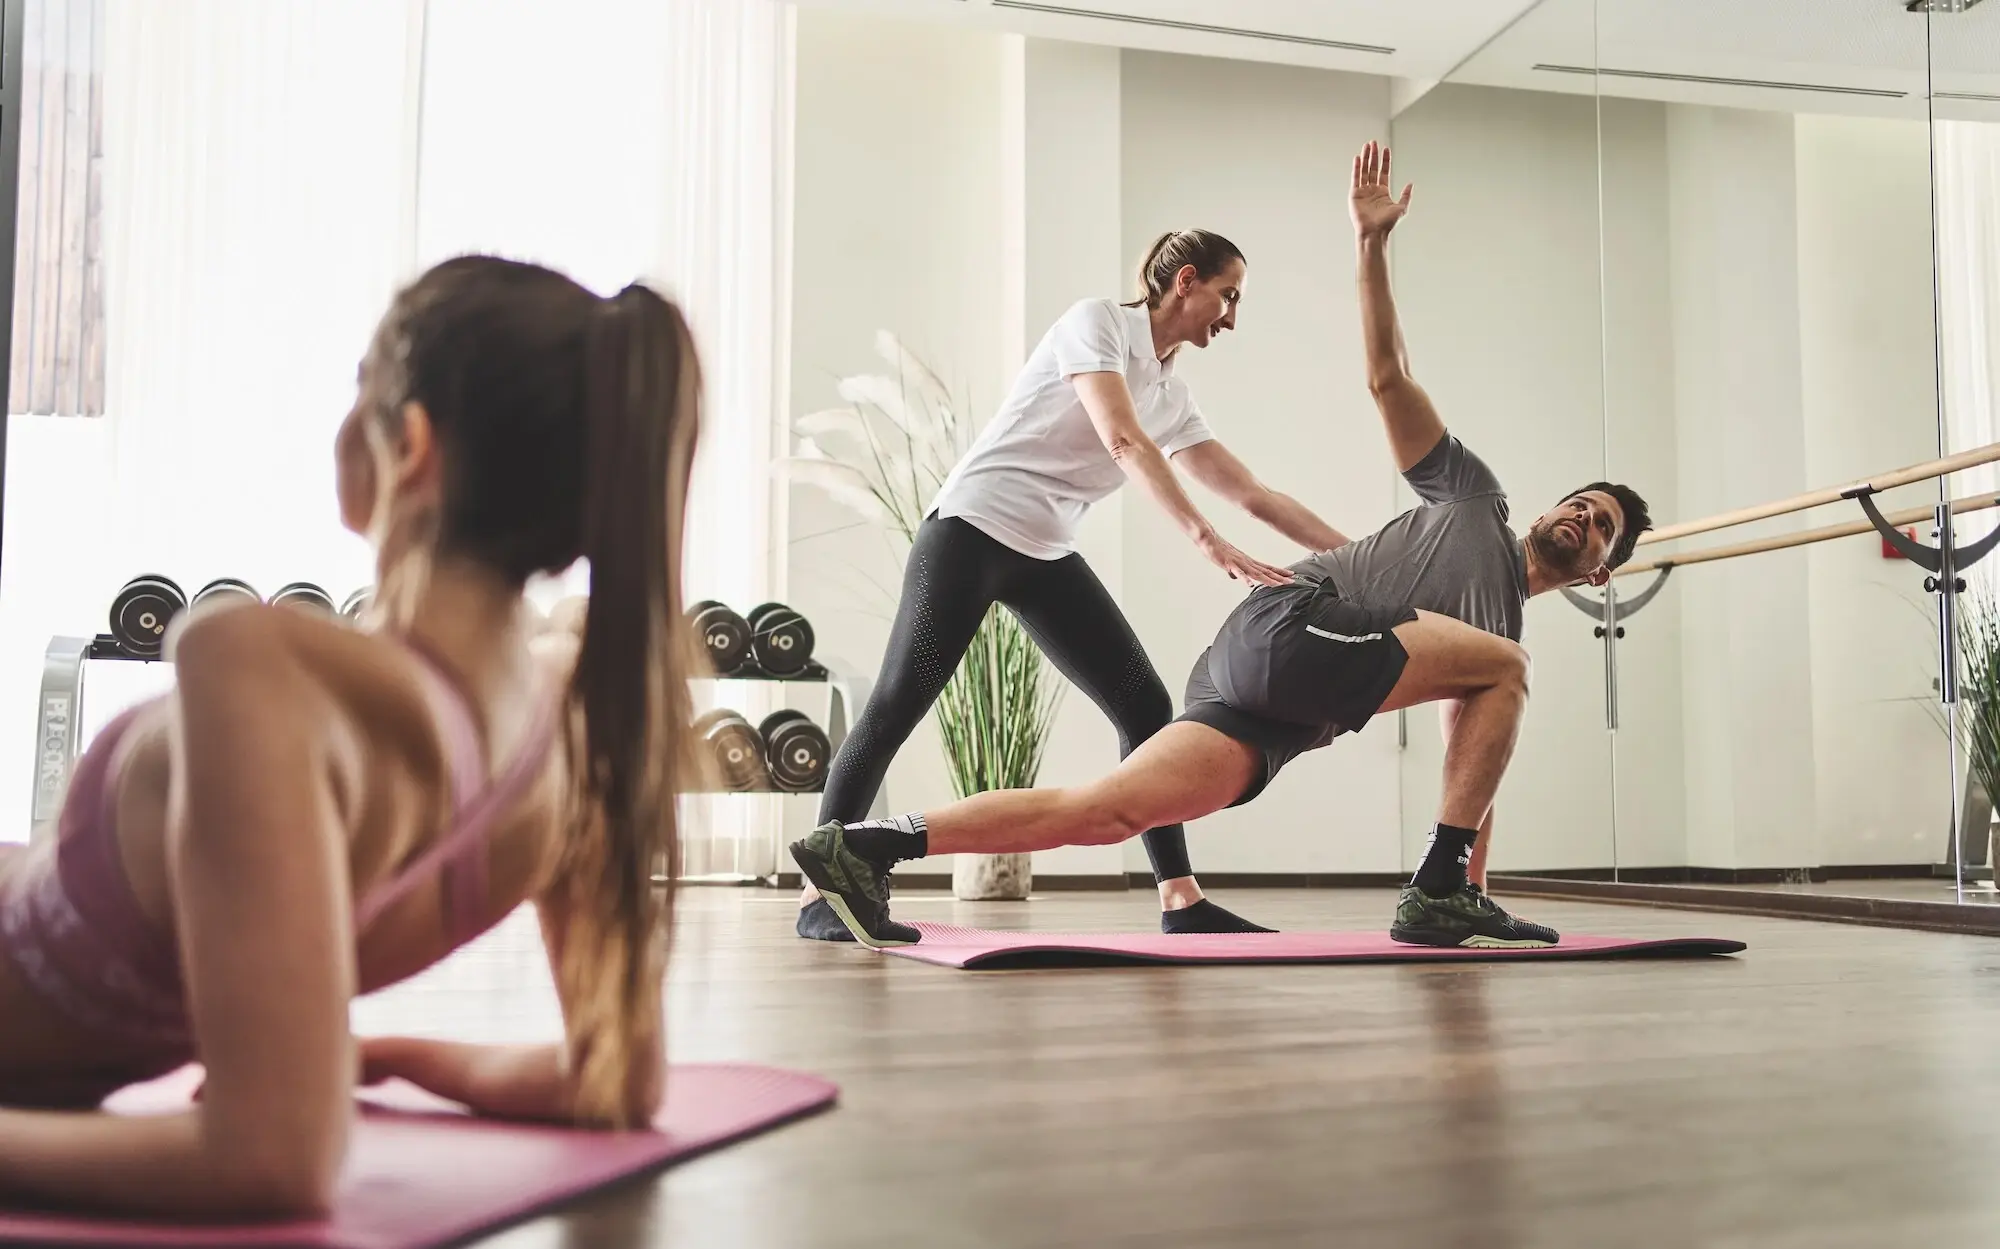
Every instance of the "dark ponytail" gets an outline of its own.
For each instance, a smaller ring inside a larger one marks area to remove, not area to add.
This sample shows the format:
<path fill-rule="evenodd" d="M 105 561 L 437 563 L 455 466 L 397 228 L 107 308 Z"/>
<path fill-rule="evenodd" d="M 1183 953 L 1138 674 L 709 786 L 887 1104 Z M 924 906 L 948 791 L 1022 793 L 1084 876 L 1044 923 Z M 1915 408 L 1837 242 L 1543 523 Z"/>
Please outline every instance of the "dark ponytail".
<path fill-rule="evenodd" d="M 1184 266 L 1193 265 L 1200 280 L 1212 279 L 1232 262 L 1245 260 L 1241 251 L 1227 238 L 1205 229 L 1169 231 L 1159 236 L 1150 247 L 1139 267 L 1139 297 L 1124 306 L 1158 308 L 1173 286 L 1175 277 Z"/>
<path fill-rule="evenodd" d="M 634 284 L 599 309 L 586 341 L 583 552 L 590 564 L 590 597 L 569 697 L 577 833 L 565 869 L 571 920 L 561 968 L 576 1016 L 570 1023 L 579 1120 L 623 1127 L 642 1126 L 657 1093 L 634 1085 L 658 1043 L 672 892 L 651 883 L 659 868 L 671 882 L 678 866 L 676 795 L 690 772 L 688 679 L 694 670 L 683 633 L 680 580 L 684 511 L 695 445 L 700 379 L 691 334 L 678 309 L 649 289 Z"/>
<path fill-rule="evenodd" d="M 684 514 L 699 421 L 700 370 L 688 326 L 674 304 L 636 284 L 607 301 L 547 267 L 485 256 L 465 256 L 439 263 L 401 293 L 377 332 L 368 368 L 377 419 L 392 429 L 409 401 L 424 405 L 439 442 L 443 479 L 438 512 L 413 539 L 405 581 L 420 580 L 427 560 L 476 561 L 517 585 L 589 558 L 590 594 L 563 720 L 571 786 L 568 835 L 546 891 L 566 904 L 568 922 L 558 964 L 579 1122 L 638 1127 L 649 1118 L 660 1091 L 649 1086 L 662 1027 L 661 987 L 670 928 L 671 889 L 652 885 L 657 866 L 672 880 L 678 860 L 677 796 L 695 775 L 688 678 L 700 668 L 679 601 Z"/>

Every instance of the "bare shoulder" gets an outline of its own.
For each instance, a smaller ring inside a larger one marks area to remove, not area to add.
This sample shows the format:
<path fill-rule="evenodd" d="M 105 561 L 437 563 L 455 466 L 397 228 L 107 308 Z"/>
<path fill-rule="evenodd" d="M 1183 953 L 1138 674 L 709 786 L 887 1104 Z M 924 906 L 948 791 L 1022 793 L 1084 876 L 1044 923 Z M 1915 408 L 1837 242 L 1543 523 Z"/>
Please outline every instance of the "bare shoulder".
<path fill-rule="evenodd" d="M 277 730 L 307 734 L 332 744 L 351 746 L 358 703 L 356 678 L 375 668 L 387 681 L 387 665 L 368 658 L 381 647 L 342 622 L 288 607 L 250 603 L 232 604 L 190 614 L 169 634 L 166 657 L 174 663 L 177 686 L 184 692 L 201 691 L 205 697 L 245 703 L 244 713 Z"/>

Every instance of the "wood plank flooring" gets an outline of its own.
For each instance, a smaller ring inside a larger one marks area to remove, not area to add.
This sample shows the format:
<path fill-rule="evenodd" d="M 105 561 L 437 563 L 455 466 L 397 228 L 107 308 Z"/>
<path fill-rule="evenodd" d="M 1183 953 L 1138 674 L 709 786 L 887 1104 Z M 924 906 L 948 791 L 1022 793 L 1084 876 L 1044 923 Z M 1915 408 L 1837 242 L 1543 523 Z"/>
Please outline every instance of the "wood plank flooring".
<path fill-rule="evenodd" d="M 919 1247 L 1408 1246 L 1412 1249 L 1633 1246 L 1793 1249 L 1989 1243 L 2000 1212 L 2000 939 L 1802 921 L 1525 899 L 1514 909 L 1571 931 L 1732 936 L 1751 945 L 1736 958 L 1667 962 L 1128 969 L 963 973 L 792 938 L 791 897 L 762 890 L 686 889 L 669 1003 L 675 1060 L 741 1059 L 811 1069 L 842 1084 L 838 1109 L 481 1242 L 513 1249 L 654 1245 Z M 355 1010 L 356 1029 L 500 1040 L 556 1036 L 556 1009 L 532 923 L 511 921 L 450 963 Z M 1140 930 L 1156 923 L 1147 893 L 1051 894 L 1023 906 L 897 895 L 899 916 L 997 928 Z M 1285 928 L 1374 928 L 1388 923 L 1388 890 L 1243 891 L 1217 895 L 1226 906 Z"/>

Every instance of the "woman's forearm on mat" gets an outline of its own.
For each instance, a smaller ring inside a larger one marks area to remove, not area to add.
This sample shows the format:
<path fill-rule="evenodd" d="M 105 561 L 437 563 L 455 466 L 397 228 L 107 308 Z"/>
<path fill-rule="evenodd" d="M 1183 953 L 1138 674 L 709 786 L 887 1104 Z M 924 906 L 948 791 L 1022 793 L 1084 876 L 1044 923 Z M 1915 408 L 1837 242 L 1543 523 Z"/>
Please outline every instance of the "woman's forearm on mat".
<path fill-rule="evenodd" d="M 190 1219 L 298 1218 L 322 1214 L 331 1196 L 311 1177 L 278 1175 L 257 1166 L 254 1159 L 222 1157 L 203 1131 L 203 1111 L 197 1109 L 173 1114 L 125 1115 L 94 1110 L 69 1112 L 0 1110 L 0 1197 L 113 1214 L 138 1214 Z"/>
<path fill-rule="evenodd" d="M 414 1037 L 377 1037 L 362 1039 L 363 1081 L 370 1084 L 397 1077 L 439 1096 L 461 1103 L 476 1113 L 498 1118 L 559 1121 L 573 1117 L 574 1087 L 562 1047 L 558 1044 L 514 1045 L 473 1044 Z"/>

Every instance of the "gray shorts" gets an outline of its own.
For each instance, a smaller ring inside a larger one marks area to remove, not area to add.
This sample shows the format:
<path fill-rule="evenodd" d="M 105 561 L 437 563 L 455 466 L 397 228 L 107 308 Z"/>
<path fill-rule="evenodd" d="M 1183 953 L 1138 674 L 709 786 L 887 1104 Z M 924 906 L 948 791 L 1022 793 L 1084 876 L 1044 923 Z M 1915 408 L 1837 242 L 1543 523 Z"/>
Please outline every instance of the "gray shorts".
<path fill-rule="evenodd" d="M 1409 656 L 1392 629 L 1418 617 L 1409 607 L 1375 607 L 1341 598 L 1328 582 L 1257 588 L 1235 609 L 1190 672 L 1180 719 L 1204 724 L 1260 750 L 1263 760 L 1249 787 L 1231 805 L 1240 805 L 1255 798 L 1285 764 L 1303 752 L 1325 746 L 1341 733 L 1358 731 L 1373 716 L 1399 681 Z"/>

